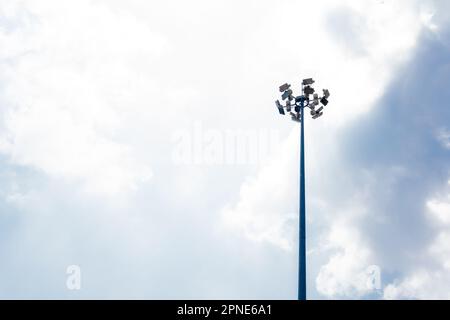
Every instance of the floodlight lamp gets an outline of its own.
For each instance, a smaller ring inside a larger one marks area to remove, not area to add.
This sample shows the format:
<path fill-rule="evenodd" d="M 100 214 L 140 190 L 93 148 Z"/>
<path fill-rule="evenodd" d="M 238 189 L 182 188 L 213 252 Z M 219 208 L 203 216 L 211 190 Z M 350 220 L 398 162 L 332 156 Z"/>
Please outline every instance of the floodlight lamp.
<path fill-rule="evenodd" d="M 291 118 L 293 121 L 301 123 L 301 121 L 298 113 L 296 114 L 295 114 L 291 112 L 291 114 L 290 112 Z"/>
<path fill-rule="evenodd" d="M 307 78 L 309 79 L 304 79 L 303 81 L 303 85 L 311 85 L 315 83 L 315 81 L 311 78 Z"/>
<path fill-rule="evenodd" d="M 310 86 L 306 86 L 304 89 L 305 96 L 306 94 L 307 96 L 311 94 L 314 94 L 315 90 L 311 87 Z"/>
<path fill-rule="evenodd" d="M 284 109 L 283 107 L 277 99 L 276 104 L 277 109 L 278 107 L 279 112 L 281 115 L 285 115 Z"/>
<path fill-rule="evenodd" d="M 328 89 L 323 89 L 323 95 L 319 95 L 312 86 L 315 82 L 312 78 L 302 79 L 302 94 L 299 96 L 293 96 L 293 90 L 290 84 L 286 83 L 279 87 L 280 92 L 282 92 L 281 99 L 276 101 L 276 107 L 281 115 L 290 115 L 293 121 L 301 123 L 302 113 L 306 111 L 305 108 L 310 108 L 310 113 L 313 119 L 317 119 L 323 115 L 324 107 L 328 105 L 329 101 L 330 93 Z"/>
<path fill-rule="evenodd" d="M 283 92 L 288 90 L 291 86 L 291 85 L 286 83 L 284 84 L 283 85 L 279 87 L 280 92 Z"/>
<path fill-rule="evenodd" d="M 310 106 L 313 106 L 314 107 L 318 105 L 319 103 L 319 99 L 318 94 L 314 94 L 313 96 L 313 100 Z"/>
<path fill-rule="evenodd" d="M 292 90 L 288 90 L 284 92 L 282 96 L 282 100 L 286 100 L 287 99 L 291 96 L 292 96 L 293 91 Z"/>
<path fill-rule="evenodd" d="M 313 115 L 313 119 L 316 119 L 322 116 L 323 114 L 323 112 L 319 112 L 321 113 L 317 113 L 314 117 Z"/>

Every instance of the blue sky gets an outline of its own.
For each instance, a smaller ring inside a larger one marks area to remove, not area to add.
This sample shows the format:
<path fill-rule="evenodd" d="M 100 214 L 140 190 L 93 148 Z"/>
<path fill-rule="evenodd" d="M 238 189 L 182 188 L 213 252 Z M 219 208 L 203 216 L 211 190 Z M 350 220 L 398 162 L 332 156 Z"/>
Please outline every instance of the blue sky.
<path fill-rule="evenodd" d="M 0 1 L 0 109 L 0 298 L 245 298 L 296 299 L 298 160 L 298 126 L 278 115 L 273 104 L 280 84 L 290 82 L 298 90 L 302 78 L 315 77 L 318 88 L 327 87 L 333 96 L 323 118 L 306 121 L 308 246 L 308 297 L 315 299 L 406 299 L 449 298 L 450 276 L 450 112 L 448 108 L 450 73 L 450 42 L 448 5 L 438 1 L 247 1 L 197 1 L 186 3 L 179 1 L 73 1 Z M 81 266 L 82 288 L 76 292 L 66 289 L 66 268 L 71 265 Z M 366 287 L 371 265 L 381 270 L 381 288 L 376 290 Z"/>

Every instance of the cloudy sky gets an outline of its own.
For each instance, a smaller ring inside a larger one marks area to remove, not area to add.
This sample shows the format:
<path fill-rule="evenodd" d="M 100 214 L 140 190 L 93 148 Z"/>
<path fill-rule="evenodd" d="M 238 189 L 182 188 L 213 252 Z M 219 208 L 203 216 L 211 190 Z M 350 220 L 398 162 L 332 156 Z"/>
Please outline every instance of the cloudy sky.
<path fill-rule="evenodd" d="M 450 107 L 450 4 L 443 1 L 390 0 L 250 1 L 38 0 L 0 0 L 0 298 L 142 298 L 159 299 L 202 298 L 296 299 L 297 276 L 298 145 L 300 128 L 278 114 L 274 105 L 279 85 L 289 81 L 297 91 L 303 78 L 315 77 L 317 89 L 329 88 L 332 96 L 321 120 L 306 120 L 308 297 L 314 299 L 450 299 Z M 68 290 L 66 268 L 73 265 L 81 267 L 81 290 Z M 380 271 L 381 285 L 377 288 L 368 286 L 374 269 Z"/>

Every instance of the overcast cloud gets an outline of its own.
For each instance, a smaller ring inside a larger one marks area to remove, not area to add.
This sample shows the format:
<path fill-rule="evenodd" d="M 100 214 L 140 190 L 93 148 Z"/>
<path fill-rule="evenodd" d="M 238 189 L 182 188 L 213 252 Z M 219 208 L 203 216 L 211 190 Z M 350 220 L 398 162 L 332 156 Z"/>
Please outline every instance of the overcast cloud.
<path fill-rule="evenodd" d="M 274 103 L 279 85 L 287 81 L 298 89 L 302 78 L 314 77 L 318 88 L 329 88 L 332 95 L 324 116 L 318 121 L 306 120 L 308 255 L 308 296 L 315 299 L 379 299 L 450 298 L 450 112 L 448 108 L 450 75 L 450 6 L 442 1 L 331 1 L 196 1 L 27 0 L 0 0 L 0 241 L 0 298 L 245 298 L 296 299 L 297 265 L 298 126 L 277 114 Z M 83 289 L 76 291 L 66 289 L 67 266 L 80 265 Z M 381 271 L 381 287 L 375 290 L 366 286 L 374 265 Z"/>

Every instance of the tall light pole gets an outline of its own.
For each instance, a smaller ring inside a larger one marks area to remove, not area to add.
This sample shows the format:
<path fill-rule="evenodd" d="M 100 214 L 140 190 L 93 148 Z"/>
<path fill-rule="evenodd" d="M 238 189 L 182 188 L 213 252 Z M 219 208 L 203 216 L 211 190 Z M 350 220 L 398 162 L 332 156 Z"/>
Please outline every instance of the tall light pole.
<path fill-rule="evenodd" d="M 305 184 L 305 162 L 304 127 L 305 119 L 304 114 L 306 107 L 310 108 L 310 113 L 313 119 L 319 119 L 323 114 L 323 108 L 327 105 L 330 94 L 328 90 L 324 88 L 322 98 L 317 94 L 312 86 L 316 82 L 311 78 L 302 80 L 302 94 L 299 96 L 294 96 L 291 85 L 286 83 L 279 88 L 282 95 L 282 100 L 287 102 L 284 106 L 277 99 L 276 104 L 280 114 L 285 115 L 285 110 L 290 113 L 292 120 L 299 123 L 301 127 L 300 144 L 299 192 L 299 254 L 298 277 L 298 300 L 306 300 L 306 227 Z M 317 110 L 318 104 L 323 104 Z M 312 100 L 309 99 L 312 94 Z"/>

